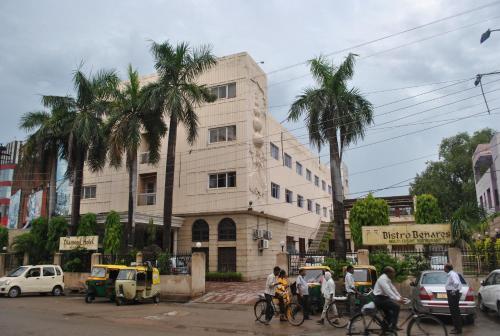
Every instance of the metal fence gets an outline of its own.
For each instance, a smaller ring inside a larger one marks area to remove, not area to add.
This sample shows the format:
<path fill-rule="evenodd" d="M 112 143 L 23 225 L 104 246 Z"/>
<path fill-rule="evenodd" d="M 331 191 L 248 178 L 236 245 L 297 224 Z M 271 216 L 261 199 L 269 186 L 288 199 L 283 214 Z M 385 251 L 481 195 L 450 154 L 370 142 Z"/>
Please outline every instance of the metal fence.
<path fill-rule="evenodd" d="M 23 254 L 21 253 L 7 253 L 5 256 L 5 271 L 6 273 L 11 271 L 22 265 L 23 261 Z"/>
<path fill-rule="evenodd" d="M 159 268 L 161 275 L 184 275 L 191 274 L 191 268 L 192 252 L 178 253 L 174 255 L 170 255 L 165 253 L 149 253 L 145 252 L 143 255 L 143 262 L 149 261 L 154 265 Z"/>
<path fill-rule="evenodd" d="M 323 251 L 308 251 L 304 253 L 296 252 L 298 253 L 288 253 L 288 265 L 289 275 L 297 275 L 300 268 L 308 266 L 322 266 L 325 262 L 326 258 L 335 258 L 335 252 Z M 357 252 L 348 252 L 346 255 L 347 262 L 354 264 L 357 263 Z"/>
<path fill-rule="evenodd" d="M 466 275 L 485 275 L 494 270 L 500 268 L 500 248 L 495 248 L 487 250 L 481 250 L 468 248 L 464 248 L 462 251 L 462 257 L 463 273 Z"/>
<path fill-rule="evenodd" d="M 61 266 L 64 272 L 90 272 L 91 268 L 91 261 L 92 251 L 69 251 L 62 253 L 61 258 Z"/>
<path fill-rule="evenodd" d="M 119 255 L 115 255 L 103 254 L 102 257 L 101 262 L 102 264 L 106 264 L 123 265 L 130 266 L 133 261 L 134 263 L 136 259 L 135 255 L 127 254 Z"/>

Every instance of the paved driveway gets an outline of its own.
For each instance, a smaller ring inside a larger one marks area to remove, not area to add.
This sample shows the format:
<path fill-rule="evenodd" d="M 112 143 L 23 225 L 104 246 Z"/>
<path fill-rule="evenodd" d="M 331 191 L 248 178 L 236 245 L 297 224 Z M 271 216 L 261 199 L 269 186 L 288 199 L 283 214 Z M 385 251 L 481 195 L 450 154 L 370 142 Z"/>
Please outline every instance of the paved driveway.
<path fill-rule="evenodd" d="M 206 282 L 206 294 L 194 301 L 198 303 L 215 303 L 238 304 L 252 304 L 256 301 L 259 294 L 263 293 L 265 286 L 265 280 L 254 280 L 256 281 L 244 282 Z"/>

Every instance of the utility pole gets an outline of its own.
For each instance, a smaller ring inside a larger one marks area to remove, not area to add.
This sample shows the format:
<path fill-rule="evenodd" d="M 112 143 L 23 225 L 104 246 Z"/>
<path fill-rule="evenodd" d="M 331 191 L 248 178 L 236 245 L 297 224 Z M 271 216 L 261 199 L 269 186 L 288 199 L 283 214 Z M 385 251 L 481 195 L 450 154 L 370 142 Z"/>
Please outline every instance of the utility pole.
<path fill-rule="evenodd" d="M 474 83 L 476 87 L 477 86 L 480 85 L 481 90 L 484 101 L 487 108 L 488 114 L 490 114 L 490 111 L 489 107 L 485 94 L 482 83 L 482 78 L 483 76 L 496 75 L 500 74 L 500 71 L 496 71 L 494 72 L 479 74 L 476 75 L 476 79 Z"/>

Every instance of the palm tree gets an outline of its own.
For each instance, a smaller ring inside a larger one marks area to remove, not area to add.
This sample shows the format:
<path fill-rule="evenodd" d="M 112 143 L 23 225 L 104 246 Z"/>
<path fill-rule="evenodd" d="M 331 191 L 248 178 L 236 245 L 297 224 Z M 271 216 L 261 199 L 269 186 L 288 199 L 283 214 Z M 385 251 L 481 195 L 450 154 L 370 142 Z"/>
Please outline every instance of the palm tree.
<path fill-rule="evenodd" d="M 198 131 L 198 117 L 195 111 L 196 107 L 205 102 L 209 102 L 215 99 L 207 87 L 196 83 L 198 76 L 211 67 L 216 64 L 216 59 L 209 46 L 203 46 L 199 48 L 191 48 L 188 43 L 181 43 L 174 47 L 168 42 L 160 43 L 153 42 L 151 49 L 155 62 L 155 68 L 158 74 L 158 80 L 145 87 L 146 102 L 151 109 L 169 119 L 165 187 L 163 218 L 163 250 L 170 251 L 171 216 L 172 217 L 174 175 L 175 161 L 175 154 L 177 135 L 177 129 L 179 122 L 187 128 L 187 140 L 189 144 L 193 144 L 197 137 Z"/>
<path fill-rule="evenodd" d="M 157 163 L 160 157 L 161 139 L 166 134 L 166 126 L 161 114 L 154 113 L 150 110 L 146 108 L 143 102 L 143 90 L 140 89 L 140 82 L 138 72 L 133 70 L 131 65 L 128 66 L 128 80 L 116 94 L 113 110 L 107 122 L 107 128 L 110 164 L 115 167 L 121 167 L 123 152 L 126 156 L 126 165 L 129 176 L 128 219 L 124 232 L 124 240 L 125 246 L 133 246 L 135 239 L 135 213 L 137 189 L 137 169 L 138 159 L 137 154 L 138 148 L 142 140 L 142 132 L 149 147 L 149 163 Z"/>
<path fill-rule="evenodd" d="M 58 160 L 66 140 L 64 136 L 64 128 L 69 119 L 69 116 L 64 109 L 53 109 L 50 113 L 45 111 L 37 111 L 25 113 L 22 117 L 19 126 L 20 128 L 29 132 L 35 131 L 29 135 L 23 148 L 23 159 L 22 164 L 25 166 L 33 164 L 35 162 L 39 164 L 43 167 L 50 166 L 49 181 L 49 191 L 48 214 L 49 219 L 55 214 L 57 193 L 56 192 L 56 182 Z"/>
<path fill-rule="evenodd" d="M 97 171 L 104 168 L 107 150 L 107 141 L 102 117 L 111 110 L 111 105 L 119 82 L 119 78 L 114 70 L 101 70 L 87 77 L 81 70 L 81 66 L 74 72 L 73 79 L 74 86 L 76 93 L 76 97 L 68 96 L 43 96 L 42 101 L 45 107 L 64 110 L 72 117 L 65 130 L 67 141 L 63 149 L 63 156 L 68 162 L 68 171 L 73 183 L 71 213 L 70 233 L 75 235 L 80 216 L 80 204 L 83 180 L 83 170 L 86 162 L 91 171 Z"/>
<path fill-rule="evenodd" d="M 344 196 L 341 172 L 342 157 L 345 148 L 359 140 L 364 138 L 366 127 L 373 122 L 373 106 L 356 88 L 347 89 L 347 81 L 353 77 L 354 71 L 354 62 L 355 54 L 349 54 L 342 64 L 338 68 L 324 57 L 319 57 L 310 61 L 310 70 L 318 86 L 305 88 L 303 93 L 296 98 L 289 111 L 288 119 L 296 121 L 304 114 L 311 144 L 320 148 L 324 145 L 329 144 L 330 175 L 333 186 L 332 201 L 334 212 L 334 226 L 335 248 L 336 257 L 345 261 L 346 254 L 344 218 Z"/>

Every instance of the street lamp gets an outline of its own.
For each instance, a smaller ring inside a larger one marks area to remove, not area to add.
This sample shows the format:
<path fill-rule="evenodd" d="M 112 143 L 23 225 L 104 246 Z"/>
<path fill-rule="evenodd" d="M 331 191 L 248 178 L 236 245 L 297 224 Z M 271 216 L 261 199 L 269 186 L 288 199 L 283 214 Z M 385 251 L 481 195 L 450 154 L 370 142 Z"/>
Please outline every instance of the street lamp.
<path fill-rule="evenodd" d="M 202 245 L 201 242 L 198 242 L 195 244 L 196 248 L 201 248 Z"/>
<path fill-rule="evenodd" d="M 280 241 L 280 244 L 282 252 L 284 252 L 285 241 L 281 240 L 283 241 Z"/>
<path fill-rule="evenodd" d="M 491 32 L 498 31 L 500 31 L 500 29 L 493 29 L 495 30 L 488 29 L 487 31 L 482 34 L 480 40 L 480 44 L 481 44 L 485 41 L 490 37 Z"/>

